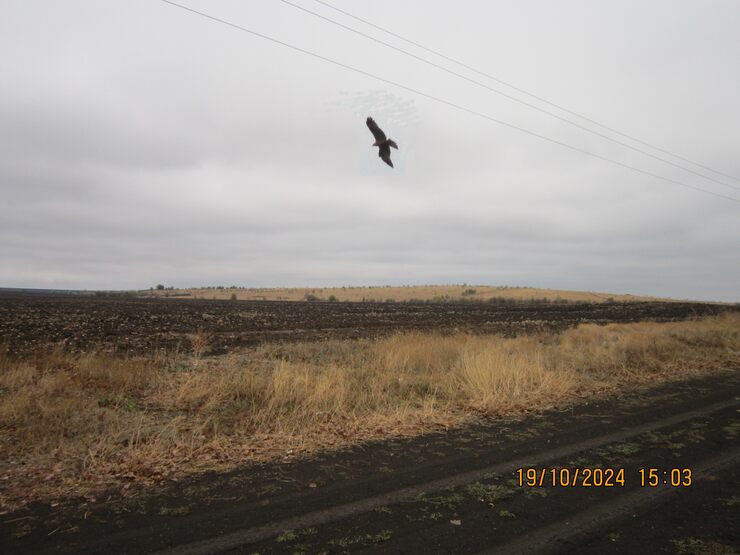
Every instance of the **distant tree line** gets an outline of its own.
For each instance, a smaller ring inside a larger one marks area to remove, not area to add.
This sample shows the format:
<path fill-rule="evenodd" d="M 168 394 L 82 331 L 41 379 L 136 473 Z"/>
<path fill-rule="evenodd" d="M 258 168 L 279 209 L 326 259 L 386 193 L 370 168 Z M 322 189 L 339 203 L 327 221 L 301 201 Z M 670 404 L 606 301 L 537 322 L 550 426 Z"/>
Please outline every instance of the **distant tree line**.
<path fill-rule="evenodd" d="M 595 303 L 597 301 L 583 300 L 571 300 L 558 297 L 553 299 L 547 297 L 523 299 L 498 296 L 486 299 L 478 298 L 471 298 L 471 293 L 465 294 L 461 297 L 453 297 L 449 295 L 439 295 L 430 299 L 412 298 L 407 300 L 399 301 L 393 298 L 377 299 L 363 297 L 360 301 L 354 302 L 375 303 L 394 303 L 399 302 L 409 304 L 470 303 L 483 304 L 485 303 L 504 306 L 511 306 L 552 305 L 586 305 Z M 312 293 L 306 293 L 303 298 L 304 301 L 313 302 L 338 302 L 339 300 L 334 294 L 326 298 L 320 297 Z M 605 302 L 614 302 L 614 299 L 610 297 Z"/>
<path fill-rule="evenodd" d="M 154 287 L 150 287 L 150 290 L 155 290 L 155 289 L 159 291 L 166 290 L 174 290 L 174 286 L 170 286 L 166 287 L 166 286 L 162 284 L 158 284 Z"/>

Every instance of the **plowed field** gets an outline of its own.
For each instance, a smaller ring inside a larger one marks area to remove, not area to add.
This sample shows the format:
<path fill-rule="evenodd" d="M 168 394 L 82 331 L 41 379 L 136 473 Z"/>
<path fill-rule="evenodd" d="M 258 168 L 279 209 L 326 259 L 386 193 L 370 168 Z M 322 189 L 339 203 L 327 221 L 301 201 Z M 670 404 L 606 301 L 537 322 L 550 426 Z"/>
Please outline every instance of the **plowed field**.
<path fill-rule="evenodd" d="M 586 322 L 597 323 L 680 320 L 696 316 L 710 315 L 738 308 L 714 304 L 650 302 L 583 304 L 534 304 L 500 305 L 476 302 L 458 303 L 372 303 L 235 301 L 99 298 L 91 297 L 38 296 L 7 294 L 0 296 L 0 343 L 5 343 L 12 353 L 27 352 L 50 343 L 60 343 L 73 352 L 95 347 L 122 352 L 148 352 L 154 349 L 190 348 L 191 334 L 204 333 L 209 335 L 210 354 L 221 353 L 236 347 L 278 340 L 315 340 L 372 337 L 403 330 L 469 331 L 475 333 L 498 333 L 509 336 L 531 333 L 559 331 Z"/>

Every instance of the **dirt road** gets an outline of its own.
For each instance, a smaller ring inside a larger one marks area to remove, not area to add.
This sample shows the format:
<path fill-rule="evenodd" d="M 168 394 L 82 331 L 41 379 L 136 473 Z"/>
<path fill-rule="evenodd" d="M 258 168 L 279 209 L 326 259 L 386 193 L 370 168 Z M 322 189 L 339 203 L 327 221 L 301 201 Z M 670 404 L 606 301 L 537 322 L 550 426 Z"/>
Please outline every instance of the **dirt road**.
<path fill-rule="evenodd" d="M 740 463 L 740 374 L 728 372 L 711 378 L 670 385 L 606 401 L 578 405 L 569 410 L 530 416 L 518 421 L 500 421 L 413 439 L 388 441 L 303 461 L 251 466 L 228 474 L 208 475 L 129 497 L 96 500 L 70 500 L 55 507 L 40 505 L 0 518 L 0 548 L 7 553 L 156 553 L 205 554 L 227 552 L 250 553 L 346 553 L 351 552 L 422 553 L 732 553 L 739 549 Z M 542 485 L 519 485 L 518 468 L 534 468 L 538 481 L 545 471 Z M 572 478 L 575 469 L 591 469 L 591 488 Z M 645 480 L 649 485 L 651 468 L 656 469 L 656 486 L 641 485 L 640 467 L 646 469 Z M 613 487 L 596 486 L 598 474 L 605 478 L 614 469 Z M 570 483 L 559 473 L 561 468 L 570 469 Z M 624 468 L 623 485 L 616 481 Z M 557 469 L 553 487 L 551 468 Z"/>

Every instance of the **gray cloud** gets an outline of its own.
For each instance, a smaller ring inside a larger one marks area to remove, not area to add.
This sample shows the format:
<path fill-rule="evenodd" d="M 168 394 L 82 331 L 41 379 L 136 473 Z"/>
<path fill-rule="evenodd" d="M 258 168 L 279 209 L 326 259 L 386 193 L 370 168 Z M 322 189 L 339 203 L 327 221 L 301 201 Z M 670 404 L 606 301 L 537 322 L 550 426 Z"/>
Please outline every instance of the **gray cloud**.
<path fill-rule="evenodd" d="M 255 286 L 457 282 L 528 285 L 740 301 L 740 222 L 738 205 L 625 170 L 293 52 L 155 2 L 100 3 L 78 0 L 62 3 L 8 1 L 0 29 L 0 243 L 0 285 L 84 288 L 139 288 L 161 282 L 183 286 L 225 284 Z M 462 10 L 441 2 L 352 2 L 342 7 L 590 116 L 735 175 L 740 174 L 736 145 L 740 122 L 736 98 L 740 77 L 735 66 L 740 43 L 735 26 L 740 10 L 734 1 L 714 1 L 711 7 L 667 0 L 653 3 L 521 2 L 504 4 L 472 1 Z M 590 135 L 267 0 L 207 2 L 192 0 L 189 5 L 540 133 L 686 183 L 740 198 L 740 194 Z M 394 171 L 379 162 L 363 118 L 371 114 L 400 146 Z M 319 5 L 304 0 L 305 6 L 326 13 Z"/>

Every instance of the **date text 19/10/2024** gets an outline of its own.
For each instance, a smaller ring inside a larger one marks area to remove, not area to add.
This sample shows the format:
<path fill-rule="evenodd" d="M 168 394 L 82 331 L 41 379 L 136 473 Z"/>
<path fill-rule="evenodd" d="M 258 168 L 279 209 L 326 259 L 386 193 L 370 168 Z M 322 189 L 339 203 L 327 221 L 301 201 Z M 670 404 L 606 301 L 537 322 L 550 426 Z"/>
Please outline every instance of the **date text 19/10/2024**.
<path fill-rule="evenodd" d="M 536 468 L 518 468 L 515 472 L 519 487 L 540 487 L 624 487 L 626 483 L 625 476 L 626 472 L 624 468 L 553 467 Z M 676 487 L 687 487 L 692 485 L 692 470 L 688 468 L 651 468 L 647 467 L 637 469 L 636 478 L 641 487 L 657 487 L 662 485 Z"/>

